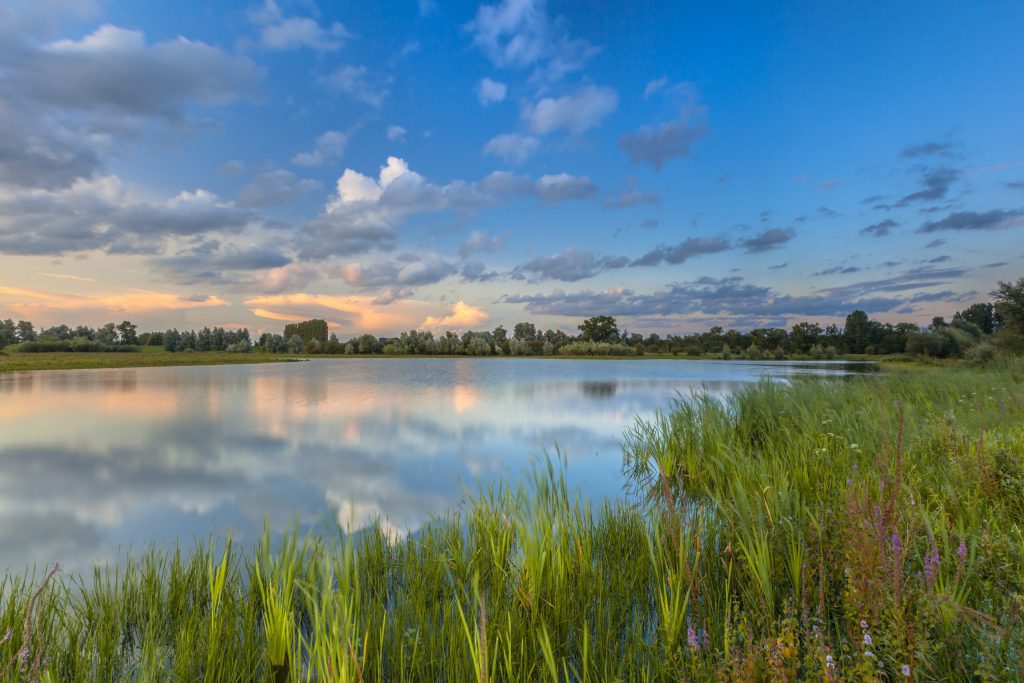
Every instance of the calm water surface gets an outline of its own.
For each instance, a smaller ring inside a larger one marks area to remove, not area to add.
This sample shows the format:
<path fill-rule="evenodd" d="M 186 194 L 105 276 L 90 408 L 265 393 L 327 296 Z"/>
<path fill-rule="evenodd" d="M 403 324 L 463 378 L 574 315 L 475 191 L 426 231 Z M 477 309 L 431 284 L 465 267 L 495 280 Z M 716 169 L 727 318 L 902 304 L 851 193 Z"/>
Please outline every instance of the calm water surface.
<path fill-rule="evenodd" d="M 461 359 L 330 359 L 267 365 L 34 372 L 0 374 L 0 569 L 17 569 L 59 561 L 75 571 L 114 560 L 127 549 L 232 531 L 237 541 L 252 543 L 267 514 L 275 531 L 298 521 L 305 527 L 336 521 L 355 530 L 378 518 L 395 531 L 415 531 L 426 519 L 458 504 L 481 481 L 518 480 L 538 456 L 558 449 L 567 457 L 569 481 L 592 498 L 620 495 L 621 433 L 637 416 L 649 417 L 678 395 L 701 389 L 723 394 L 763 376 L 846 373 L 844 365 L 687 361 L 602 361 Z"/>

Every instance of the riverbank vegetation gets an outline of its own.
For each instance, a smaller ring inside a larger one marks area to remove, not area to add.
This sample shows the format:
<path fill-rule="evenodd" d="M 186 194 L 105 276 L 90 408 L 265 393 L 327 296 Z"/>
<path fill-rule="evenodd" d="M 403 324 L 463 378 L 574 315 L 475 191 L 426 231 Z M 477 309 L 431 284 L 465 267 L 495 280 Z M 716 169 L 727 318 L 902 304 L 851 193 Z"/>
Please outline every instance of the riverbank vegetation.
<path fill-rule="evenodd" d="M 569 491 L 556 466 L 541 467 L 523 487 L 492 486 L 410 536 L 388 535 L 385 524 L 357 533 L 263 540 L 245 553 L 228 539 L 185 550 L 149 550 L 81 580 L 63 575 L 7 575 L 0 583 L 0 665 L 9 680 L 496 681 L 717 680 L 1022 680 L 1024 673 L 1024 364 L 1019 359 L 840 379 L 761 383 L 723 399 L 700 395 L 683 398 L 656 420 L 638 423 L 626 434 L 624 466 L 627 497 L 617 502 L 590 502 Z"/>
<path fill-rule="evenodd" d="M 775 327 L 743 331 L 714 327 L 703 333 L 659 335 L 643 335 L 620 329 L 615 317 L 595 316 L 582 321 L 575 336 L 561 330 L 541 330 L 528 321 L 516 324 L 510 332 L 500 325 L 491 331 L 446 332 L 436 335 L 430 331 L 411 330 L 396 337 L 378 337 L 367 333 L 343 341 L 329 331 L 328 322 L 319 319 L 287 324 L 282 335 L 268 332 L 253 340 L 247 328 L 230 330 L 219 327 L 192 330 L 137 333 L 135 325 L 128 321 L 99 328 L 60 325 L 39 331 L 28 321 L 0 320 L 0 349 L 11 344 L 14 352 L 88 351 L 92 352 L 134 350 L 136 346 L 155 346 L 173 353 L 219 352 L 244 353 L 413 356 L 417 355 L 520 356 L 676 356 L 702 358 L 765 360 L 908 357 L 934 359 L 963 358 L 984 363 L 1001 349 L 1012 352 L 1024 351 L 1024 277 L 1015 283 L 999 282 L 993 301 L 975 303 L 955 313 L 949 322 L 938 316 L 925 328 L 912 323 L 884 323 L 871 319 L 864 311 L 855 310 L 846 317 L 844 327 L 799 321 L 788 330 Z"/>

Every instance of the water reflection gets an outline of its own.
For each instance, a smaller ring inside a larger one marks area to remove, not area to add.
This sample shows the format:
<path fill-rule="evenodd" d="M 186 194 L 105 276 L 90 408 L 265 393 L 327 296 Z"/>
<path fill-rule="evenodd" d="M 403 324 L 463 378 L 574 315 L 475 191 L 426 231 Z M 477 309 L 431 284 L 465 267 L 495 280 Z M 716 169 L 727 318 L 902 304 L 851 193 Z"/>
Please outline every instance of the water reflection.
<path fill-rule="evenodd" d="M 355 530 L 380 517 L 396 532 L 418 529 L 427 518 L 457 504 L 465 488 L 501 477 L 517 479 L 538 454 L 558 448 L 568 459 L 570 480 L 594 497 L 616 495 L 620 489 L 620 434 L 636 415 L 648 416 L 677 396 L 702 388 L 721 394 L 762 376 L 843 371 L 841 366 L 671 361 L 556 361 L 497 359 L 327 359 L 275 365 L 73 371 L 0 374 L 0 569 L 58 561 L 78 571 L 97 561 L 114 561 L 120 550 L 231 530 L 239 541 L 251 543 L 267 515 L 276 531 L 299 519 L 309 527 L 330 521 Z"/>

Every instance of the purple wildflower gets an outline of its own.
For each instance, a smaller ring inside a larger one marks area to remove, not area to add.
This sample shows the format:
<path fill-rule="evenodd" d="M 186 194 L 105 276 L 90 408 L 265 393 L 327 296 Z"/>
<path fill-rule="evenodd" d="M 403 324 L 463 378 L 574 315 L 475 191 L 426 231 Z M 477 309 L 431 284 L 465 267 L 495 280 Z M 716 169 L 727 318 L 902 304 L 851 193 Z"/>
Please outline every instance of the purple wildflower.
<path fill-rule="evenodd" d="M 12 635 L 12 631 L 9 627 L 1 640 L 0 638 L 0 646 L 8 641 Z"/>
<path fill-rule="evenodd" d="M 893 532 L 891 536 L 891 547 L 893 555 L 898 556 L 902 553 L 902 548 L 900 536 L 897 532 Z"/>
<path fill-rule="evenodd" d="M 957 552 L 958 559 L 961 564 L 965 561 L 967 554 L 967 549 L 964 540 L 961 539 Z"/>
<path fill-rule="evenodd" d="M 930 586 L 936 578 L 940 561 L 938 551 L 933 539 L 932 542 L 930 551 L 925 560 L 924 573 L 926 580 Z"/>
<path fill-rule="evenodd" d="M 687 627 L 687 637 L 688 643 L 692 651 L 699 651 L 700 647 L 700 643 L 697 634 L 696 630 L 692 625 Z"/>
<path fill-rule="evenodd" d="M 909 665 L 905 664 L 901 666 L 901 672 L 904 677 L 910 677 L 911 671 Z"/>

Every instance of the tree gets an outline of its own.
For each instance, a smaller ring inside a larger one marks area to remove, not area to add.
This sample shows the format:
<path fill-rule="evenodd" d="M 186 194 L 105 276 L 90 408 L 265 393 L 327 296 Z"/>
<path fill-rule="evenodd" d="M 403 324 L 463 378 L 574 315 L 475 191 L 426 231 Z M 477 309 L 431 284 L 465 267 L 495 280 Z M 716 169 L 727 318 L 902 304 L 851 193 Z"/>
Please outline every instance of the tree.
<path fill-rule="evenodd" d="M 321 345 L 325 344 L 328 340 L 328 326 L 325 320 L 319 319 L 312 319 L 305 321 L 286 325 L 284 332 L 284 336 L 289 339 L 295 335 L 299 335 L 302 339 L 304 343 L 313 339 L 317 339 Z"/>
<path fill-rule="evenodd" d="M 114 323 L 110 322 L 97 329 L 95 336 L 95 340 L 101 344 L 108 346 L 114 346 L 117 342 L 117 329 Z"/>
<path fill-rule="evenodd" d="M 870 342 L 871 322 L 865 312 L 861 310 L 855 310 L 847 316 L 844 335 L 848 349 L 852 353 L 864 353 L 865 348 Z"/>
<path fill-rule="evenodd" d="M 801 322 L 794 325 L 791 332 L 790 337 L 794 350 L 803 353 L 807 353 L 811 347 L 818 343 L 822 334 L 822 330 L 819 323 Z"/>
<path fill-rule="evenodd" d="M 17 329 L 13 320 L 10 319 L 6 319 L 0 322 L 0 348 L 16 342 Z"/>
<path fill-rule="evenodd" d="M 137 333 L 137 326 L 126 320 L 117 326 L 117 328 L 119 335 L 120 344 L 125 345 L 136 345 L 139 343 Z"/>
<path fill-rule="evenodd" d="M 521 322 L 514 325 L 513 338 L 520 341 L 528 341 L 536 339 L 536 329 L 534 323 L 525 322 Z"/>
<path fill-rule="evenodd" d="M 288 341 L 288 353 L 302 353 L 304 349 L 304 342 L 301 336 L 296 333 L 291 336 Z"/>
<path fill-rule="evenodd" d="M 588 319 L 583 322 L 578 327 L 584 340 L 598 342 L 613 342 L 618 341 L 619 333 L 615 318 L 608 316 L 596 316 Z"/>
<path fill-rule="evenodd" d="M 994 310 L 1002 319 L 1002 325 L 998 337 L 999 342 L 1008 349 L 1019 352 L 1024 351 L 1024 276 L 1014 283 L 1000 281 L 995 293 Z"/>
<path fill-rule="evenodd" d="M 36 339 L 36 335 L 33 324 L 28 321 L 20 320 L 16 326 L 17 337 L 19 342 L 33 341 Z"/>
<path fill-rule="evenodd" d="M 992 334 L 1000 328 L 1002 321 L 1002 316 L 995 311 L 995 306 L 991 303 L 976 303 L 961 311 L 956 312 L 953 317 L 954 322 L 961 320 L 973 323 L 979 327 L 984 334 Z"/>

